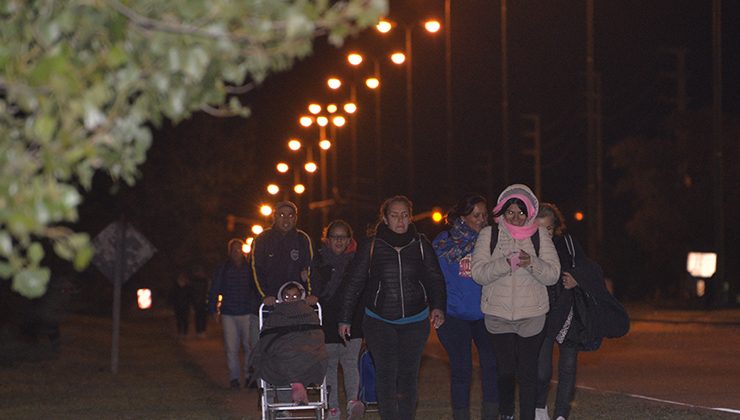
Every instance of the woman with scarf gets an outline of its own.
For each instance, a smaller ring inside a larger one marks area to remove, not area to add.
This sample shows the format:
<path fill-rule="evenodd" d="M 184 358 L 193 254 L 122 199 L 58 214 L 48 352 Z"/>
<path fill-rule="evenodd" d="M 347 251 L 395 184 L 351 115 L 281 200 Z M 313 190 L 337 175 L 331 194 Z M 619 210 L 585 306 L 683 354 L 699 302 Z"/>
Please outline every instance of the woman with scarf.
<path fill-rule="evenodd" d="M 347 267 L 354 256 L 357 248 L 350 225 L 343 220 L 334 220 L 323 231 L 322 246 L 314 258 L 311 271 L 314 275 L 316 292 L 322 308 L 326 348 L 329 355 L 329 361 L 326 378 L 329 394 L 329 410 L 327 418 L 333 420 L 340 420 L 338 376 L 338 365 L 341 364 L 344 378 L 344 385 L 347 401 L 347 413 L 349 419 L 359 418 L 364 412 L 364 406 L 357 398 L 359 386 L 358 358 L 363 335 L 361 328 L 363 312 L 356 309 L 352 322 L 352 338 L 345 343 L 338 335 L 339 297 L 338 291 Z"/>
<path fill-rule="evenodd" d="M 555 284 L 560 276 L 560 262 L 551 238 L 546 229 L 537 223 L 538 200 L 527 185 L 515 184 L 506 188 L 499 196 L 493 211 L 494 221 L 498 224 L 495 230 L 490 227 L 483 228 L 479 234 L 471 261 L 472 278 L 482 286 L 481 310 L 485 315 L 486 329 L 493 334 L 493 350 L 497 360 L 500 419 L 514 420 L 516 380 L 520 389 L 520 419 L 533 420 L 535 416 L 538 356 L 545 334 L 544 327 L 549 305 L 547 286 Z"/>
<path fill-rule="evenodd" d="M 478 195 L 468 195 L 459 201 L 447 216 L 447 224 L 451 226 L 449 230 L 441 232 L 432 243 L 438 257 L 440 266 L 446 282 L 447 298 L 447 307 L 445 323 L 437 330 L 437 334 L 449 357 L 451 368 L 451 396 L 454 420 L 470 420 L 470 391 L 472 375 L 472 341 L 477 347 L 481 375 L 482 401 L 481 420 L 494 420 L 498 414 L 498 393 L 496 379 L 496 361 L 493 353 L 492 336 L 486 329 L 483 314 L 480 309 L 481 295 L 481 286 L 474 282 L 471 275 L 470 262 L 473 249 L 480 230 L 488 225 L 486 199 Z"/>
<path fill-rule="evenodd" d="M 341 289 L 341 305 L 339 321 L 339 336 L 350 338 L 354 335 L 350 325 L 354 311 L 361 299 L 364 312 L 363 333 L 376 368 L 376 386 L 380 416 L 384 420 L 412 420 L 415 413 L 418 393 L 417 382 L 422 353 L 430 332 L 430 319 L 433 326 L 438 329 L 444 322 L 446 303 L 445 285 L 434 250 L 428 240 L 417 232 L 412 222 L 412 202 L 404 196 L 395 196 L 385 201 L 380 208 L 381 221 L 377 225 L 375 235 L 362 243 L 347 271 L 347 278 Z"/>

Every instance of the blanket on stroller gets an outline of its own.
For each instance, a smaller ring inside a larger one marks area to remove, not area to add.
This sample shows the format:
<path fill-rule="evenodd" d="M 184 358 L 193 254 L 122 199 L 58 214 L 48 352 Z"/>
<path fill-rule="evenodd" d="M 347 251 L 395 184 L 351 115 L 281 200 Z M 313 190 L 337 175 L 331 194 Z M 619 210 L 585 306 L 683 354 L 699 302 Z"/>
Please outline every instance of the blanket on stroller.
<path fill-rule="evenodd" d="M 319 319 L 314 309 L 305 302 L 301 301 L 278 303 L 264 320 L 254 360 L 257 375 L 270 384 L 275 385 L 285 385 L 298 382 L 305 385 L 322 383 L 327 370 L 328 356 L 324 342 L 324 334 L 321 328 Z"/>

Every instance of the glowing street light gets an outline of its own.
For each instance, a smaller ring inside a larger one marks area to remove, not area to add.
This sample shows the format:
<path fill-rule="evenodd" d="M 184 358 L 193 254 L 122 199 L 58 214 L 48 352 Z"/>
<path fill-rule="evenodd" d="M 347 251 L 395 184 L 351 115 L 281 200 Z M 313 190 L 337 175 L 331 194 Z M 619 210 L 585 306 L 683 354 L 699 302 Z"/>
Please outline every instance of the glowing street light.
<path fill-rule="evenodd" d="M 143 310 L 150 309 L 152 305 L 152 293 L 150 289 L 146 288 L 141 288 L 137 290 L 137 299 L 138 309 Z"/>
<path fill-rule="evenodd" d="M 393 25 L 390 21 L 383 19 L 382 19 L 376 24 L 376 28 L 379 32 L 383 33 L 387 33 L 391 30 Z"/>
<path fill-rule="evenodd" d="M 356 66 L 360 65 L 363 61 L 363 56 L 358 53 L 352 53 L 348 54 L 347 59 L 350 65 Z"/>
<path fill-rule="evenodd" d="M 315 115 L 319 113 L 320 113 L 322 108 L 320 104 L 312 103 L 308 105 L 308 109 L 311 114 Z"/>
<path fill-rule="evenodd" d="M 327 79 L 327 84 L 330 89 L 335 90 L 339 89 L 340 88 L 342 84 L 341 80 L 335 77 L 330 77 L 332 78 Z"/>
<path fill-rule="evenodd" d="M 380 81 L 378 78 L 374 77 L 370 77 L 365 80 L 365 83 L 367 87 L 371 89 L 375 89 L 379 87 L 380 85 Z"/>
<path fill-rule="evenodd" d="M 332 124 L 337 127 L 343 127 L 346 123 L 346 118 L 340 115 L 337 115 L 332 118 Z"/>
<path fill-rule="evenodd" d="M 289 169 L 289 165 L 283 162 L 281 162 L 276 165 L 276 167 L 277 171 L 281 173 L 286 173 Z"/>
<path fill-rule="evenodd" d="M 318 167 L 318 165 L 314 162 L 308 162 L 304 165 L 304 169 L 308 172 L 310 173 L 314 173 L 317 171 Z"/>
<path fill-rule="evenodd" d="M 279 193 L 280 189 L 280 188 L 278 185 L 274 184 L 269 184 L 266 188 L 268 193 L 272 195 L 275 195 Z"/>
<path fill-rule="evenodd" d="M 336 104 L 328 104 L 326 107 L 327 112 L 331 114 L 337 112 L 338 108 Z"/>
<path fill-rule="evenodd" d="M 256 224 L 251 227 L 252 234 L 253 232 L 256 236 L 257 235 L 261 234 L 264 230 L 263 226 L 259 225 L 260 224 Z M 247 243 L 251 244 L 250 238 L 247 238 Z"/>
<path fill-rule="evenodd" d="M 249 254 L 251 251 L 251 244 L 249 243 L 243 243 L 242 246 L 242 253 L 245 254 Z"/>
<path fill-rule="evenodd" d="M 441 23 L 438 21 L 433 19 L 429 19 L 431 20 L 427 20 L 424 24 L 424 28 L 430 33 L 434 33 L 438 32 L 441 28 Z"/>
<path fill-rule="evenodd" d="M 306 188 L 304 185 L 299 183 L 300 184 L 296 184 L 293 189 L 296 194 L 302 194 L 305 192 Z"/>
<path fill-rule="evenodd" d="M 273 211 L 272 207 L 266 204 L 264 204 L 260 206 L 260 214 L 261 214 L 266 217 L 271 215 Z"/>
<path fill-rule="evenodd" d="M 302 146 L 301 142 L 299 140 L 295 139 L 291 139 L 290 141 L 289 139 L 288 145 L 289 149 L 295 151 L 299 150 Z"/>
<path fill-rule="evenodd" d="M 320 116 L 316 118 L 316 121 L 319 126 L 324 127 L 328 125 L 329 121 L 327 117 L 323 116 Z"/>
<path fill-rule="evenodd" d="M 349 103 L 345 103 L 343 107 L 344 111 L 349 114 L 354 114 L 357 110 L 357 106 L 356 104 L 352 102 L 347 102 Z"/>
<path fill-rule="evenodd" d="M 323 150 L 329 150 L 331 147 L 331 141 L 327 139 L 326 139 L 319 141 L 319 147 Z"/>
<path fill-rule="evenodd" d="M 403 64 L 406 60 L 406 55 L 402 52 L 393 52 L 390 57 L 392 62 L 395 64 L 399 65 Z"/>
<path fill-rule="evenodd" d="M 301 116 L 299 119 L 299 124 L 304 127 L 308 127 L 312 125 L 313 123 L 313 118 L 308 116 Z"/>
<path fill-rule="evenodd" d="M 440 223 L 443 219 L 443 215 L 441 211 L 437 209 L 433 210 L 431 217 L 434 222 L 436 223 Z"/>

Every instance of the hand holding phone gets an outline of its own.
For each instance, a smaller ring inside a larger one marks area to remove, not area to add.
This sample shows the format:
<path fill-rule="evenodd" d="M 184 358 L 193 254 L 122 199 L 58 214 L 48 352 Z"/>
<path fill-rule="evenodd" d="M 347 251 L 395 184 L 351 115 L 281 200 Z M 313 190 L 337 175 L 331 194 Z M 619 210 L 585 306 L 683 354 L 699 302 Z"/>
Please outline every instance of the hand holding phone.
<path fill-rule="evenodd" d="M 519 269 L 520 256 L 520 252 L 521 251 L 517 250 L 511 253 L 508 258 L 512 271 L 515 271 L 518 267 Z"/>

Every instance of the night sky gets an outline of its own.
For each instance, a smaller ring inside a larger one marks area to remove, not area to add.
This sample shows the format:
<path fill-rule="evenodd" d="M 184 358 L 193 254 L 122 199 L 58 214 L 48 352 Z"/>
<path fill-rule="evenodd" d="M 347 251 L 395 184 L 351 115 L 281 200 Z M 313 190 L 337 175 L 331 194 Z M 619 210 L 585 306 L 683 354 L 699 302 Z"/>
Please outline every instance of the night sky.
<path fill-rule="evenodd" d="M 175 127 L 159 128 L 137 187 L 128 191 L 126 204 L 93 199 L 81 213 L 92 236 L 108 223 L 113 207 L 123 208 L 164 254 L 186 241 L 194 246 L 171 261 L 209 249 L 219 257 L 224 249 L 220 239 L 240 232 L 224 232 L 226 214 L 255 218 L 259 203 L 273 200 L 264 190 L 268 182 L 288 182 L 292 177 L 279 178 L 274 164 L 289 157 L 286 141 L 293 136 L 316 143 L 318 130 L 299 127 L 298 120 L 310 102 L 341 103 L 349 98 L 349 89 L 331 93 L 324 83 L 329 75 L 358 80 L 359 192 L 350 191 L 350 128 L 343 127 L 337 136 L 340 197 L 359 204 L 357 217 L 348 205 L 331 211 L 330 218 L 346 217 L 360 234 L 375 218 L 380 198 L 406 193 L 414 200 L 416 213 L 438 206 L 447 209 L 465 193 L 480 192 L 492 202 L 504 187 L 501 148 L 501 65 L 499 1 L 452 0 L 452 71 L 455 180 L 445 177 L 445 53 L 444 34 L 428 35 L 419 27 L 413 28 L 413 76 L 415 171 L 416 186 L 413 191 L 406 190 L 405 125 L 405 69 L 388 63 L 387 53 L 403 49 L 403 25 L 413 25 L 431 16 L 443 21 L 443 1 L 391 1 L 390 19 L 399 22 L 400 29 L 383 36 L 371 28 L 339 49 L 317 40 L 314 55 L 298 62 L 291 70 L 272 75 L 258 88 L 240 98 L 252 111 L 252 117 L 219 119 L 199 114 Z M 586 48 L 585 0 L 527 1 L 508 1 L 510 149 L 511 181 L 533 184 L 533 160 L 521 151 L 530 144 L 521 136 L 524 114 L 539 114 L 542 122 L 543 186 L 542 201 L 557 202 L 567 216 L 586 207 L 586 122 L 585 118 Z M 604 151 L 628 136 L 657 136 L 674 107 L 667 99 L 675 96 L 675 82 L 667 75 L 676 69 L 671 49 L 686 48 L 688 110 L 710 109 L 712 102 L 711 2 L 690 0 L 610 1 L 595 1 L 595 69 L 602 81 Z M 734 1 L 723 1 L 723 105 L 726 116 L 740 113 L 740 52 L 738 48 L 740 9 Z M 368 59 L 354 74 L 344 59 L 350 50 L 376 57 L 382 66 L 382 179 L 376 179 L 374 97 L 359 81 L 373 71 Z M 631 203 L 616 195 L 613 187 L 619 176 L 606 158 L 604 195 L 608 235 L 617 235 L 627 242 L 624 223 L 633 212 Z M 224 231 L 210 239 L 194 229 L 190 238 L 165 230 L 176 222 L 193 226 L 204 219 Z M 318 212 L 308 212 L 304 195 L 299 225 L 318 238 L 320 219 Z M 148 201 L 171 204 L 160 216 L 138 204 Z M 585 224 L 570 221 L 571 231 L 586 244 Z M 442 227 L 421 221 L 419 228 L 432 236 Z M 204 193 L 216 191 L 219 198 L 202 199 Z M 171 193 L 174 184 L 182 191 L 189 186 L 187 193 Z M 314 199 L 318 199 L 318 175 L 314 184 Z M 191 211 L 186 208 L 194 203 L 201 207 Z"/>
<path fill-rule="evenodd" d="M 455 166 L 460 177 L 452 195 L 440 197 L 440 185 L 444 185 L 445 109 L 444 40 L 442 33 L 430 37 L 419 28 L 413 31 L 414 136 L 417 167 L 417 188 L 411 192 L 405 190 L 405 71 L 388 63 L 381 66 L 384 78 L 382 112 L 385 167 L 384 196 L 406 192 L 417 202 L 419 210 L 452 203 L 459 195 L 472 190 L 495 195 L 504 187 L 501 148 L 501 61 L 498 1 L 452 0 L 453 127 L 456 146 Z M 567 211 L 585 207 L 586 168 L 585 75 L 586 32 L 585 1 L 517 1 L 508 3 L 511 181 L 533 183 L 532 159 L 520 152 L 527 142 L 518 135 L 523 129 L 522 114 L 539 113 L 542 123 L 543 161 L 543 200 L 562 203 Z M 675 94 L 675 84 L 667 75 L 675 70 L 675 57 L 669 49 L 687 48 L 689 110 L 711 107 L 711 2 L 657 0 L 653 1 L 595 2 L 595 70 L 602 77 L 603 133 L 606 148 L 629 135 L 653 135 L 674 106 L 666 100 Z M 403 48 L 403 30 L 383 36 L 370 29 L 339 50 L 318 43 L 315 55 L 297 64 L 291 71 L 270 77 L 256 93 L 245 98 L 255 111 L 245 136 L 254 136 L 265 162 L 264 173 L 274 172 L 273 163 L 286 155 L 285 143 L 290 136 L 313 137 L 297 125 L 297 119 L 310 101 L 327 102 L 331 97 L 323 82 L 328 75 L 351 76 L 343 57 L 354 50 L 382 58 L 384 53 Z M 738 24 L 740 9 L 723 1 L 724 112 L 738 113 Z M 390 19 L 409 24 L 430 17 L 443 18 L 443 1 L 391 2 Z M 360 88 L 359 138 L 362 157 L 372 161 L 374 135 L 372 97 Z M 486 180 L 486 157 L 492 149 L 494 158 L 493 187 Z M 606 197 L 614 176 L 606 161 Z M 374 175 L 371 161 L 360 168 L 366 175 Z M 338 142 L 349 142 L 349 134 L 341 134 Z"/>

